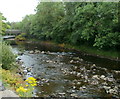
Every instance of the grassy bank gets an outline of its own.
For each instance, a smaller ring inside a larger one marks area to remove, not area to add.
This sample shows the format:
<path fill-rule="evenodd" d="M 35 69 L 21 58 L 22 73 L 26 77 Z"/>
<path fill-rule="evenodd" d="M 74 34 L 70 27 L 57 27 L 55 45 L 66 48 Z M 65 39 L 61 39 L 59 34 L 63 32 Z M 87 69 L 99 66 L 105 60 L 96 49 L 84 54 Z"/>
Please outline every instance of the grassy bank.
<path fill-rule="evenodd" d="M 96 48 L 83 45 L 79 46 L 75 46 L 67 44 L 65 44 L 65 48 L 69 48 L 78 50 L 88 54 L 97 56 L 102 57 L 111 58 L 112 59 L 116 59 L 120 58 L 120 52 L 119 52 L 115 50 L 106 50 L 98 49 Z"/>

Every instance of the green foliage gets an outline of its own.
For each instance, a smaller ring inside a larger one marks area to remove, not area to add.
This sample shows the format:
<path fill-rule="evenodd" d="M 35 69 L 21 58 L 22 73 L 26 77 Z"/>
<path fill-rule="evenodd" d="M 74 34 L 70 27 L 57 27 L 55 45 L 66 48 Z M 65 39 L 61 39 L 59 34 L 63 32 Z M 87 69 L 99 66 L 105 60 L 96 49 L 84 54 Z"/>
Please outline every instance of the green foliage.
<path fill-rule="evenodd" d="M 18 29 L 18 30 L 22 28 L 22 26 L 21 22 L 10 22 L 12 23 L 8 22 L 6 23 L 9 24 L 11 27 L 11 29 Z"/>
<path fill-rule="evenodd" d="M 1 44 L 0 42 L 0 46 L 2 50 L 1 52 L 0 50 L 0 55 L 2 59 L 2 68 L 5 69 L 10 69 L 13 67 L 11 66 L 15 66 L 11 63 L 15 62 L 15 58 L 16 56 L 12 53 L 11 48 L 11 47 L 4 42 L 2 42 Z"/>
<path fill-rule="evenodd" d="M 118 13 L 119 15 L 118 8 L 118 4 L 116 1 L 115 3 L 111 2 L 64 2 L 43 2 L 39 3 L 36 9 L 36 14 L 32 15 L 28 15 L 20 22 L 22 27 L 20 28 L 31 37 L 36 38 L 42 40 L 53 40 L 60 43 L 66 43 L 73 44 L 78 46 L 80 45 L 87 44 L 91 46 L 103 49 L 115 48 L 119 46 L 120 46 L 120 32 L 118 18 L 119 18 Z"/>
<path fill-rule="evenodd" d="M 26 39 L 26 35 L 28 34 L 24 33 L 21 33 L 21 34 L 15 37 L 15 40 L 21 41 L 25 41 Z"/>
<path fill-rule="evenodd" d="M 6 19 L 2 14 L 0 11 L 0 33 L 1 35 L 5 35 L 6 28 L 7 29 L 11 28 L 9 27 L 11 26 L 6 23 L 6 21 L 5 23 Z"/>

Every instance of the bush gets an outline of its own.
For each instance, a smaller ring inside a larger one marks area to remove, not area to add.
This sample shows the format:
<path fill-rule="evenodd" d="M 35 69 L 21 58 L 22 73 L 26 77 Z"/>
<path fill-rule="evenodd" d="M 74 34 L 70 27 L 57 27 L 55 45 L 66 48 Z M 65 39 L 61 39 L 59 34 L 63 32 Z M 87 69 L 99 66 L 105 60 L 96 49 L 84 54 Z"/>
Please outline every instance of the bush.
<path fill-rule="evenodd" d="M 25 36 L 26 38 L 26 33 L 21 33 L 20 35 L 16 36 L 15 40 L 21 41 L 25 41 L 26 40 Z"/>
<path fill-rule="evenodd" d="M 2 42 L 1 44 L 0 42 L 0 46 L 2 51 L 0 51 L 0 55 L 2 56 L 1 59 L 2 57 L 1 63 L 2 61 L 1 65 L 2 63 L 2 68 L 7 70 L 11 69 L 12 66 L 15 66 L 11 64 L 14 62 L 15 62 L 15 55 L 12 53 L 11 48 L 11 47 L 4 42 Z"/>

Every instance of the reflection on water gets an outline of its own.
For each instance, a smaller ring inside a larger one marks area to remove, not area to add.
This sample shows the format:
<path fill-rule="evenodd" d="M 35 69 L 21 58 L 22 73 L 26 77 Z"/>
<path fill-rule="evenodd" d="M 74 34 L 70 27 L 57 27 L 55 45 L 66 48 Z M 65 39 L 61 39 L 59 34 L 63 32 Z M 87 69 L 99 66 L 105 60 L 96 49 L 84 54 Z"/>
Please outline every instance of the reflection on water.
<path fill-rule="evenodd" d="M 29 75 L 36 77 L 38 80 L 38 85 L 35 89 L 36 94 L 39 96 L 46 96 L 50 95 L 55 96 L 63 96 L 70 97 L 68 96 L 79 97 L 110 97 L 112 93 L 113 96 L 119 97 L 119 87 L 120 89 L 119 83 L 120 79 L 119 74 L 120 66 L 120 62 L 113 61 L 106 59 L 99 58 L 92 56 L 85 56 L 84 53 L 80 53 L 70 50 L 64 49 L 54 45 L 53 46 L 48 44 L 41 43 L 39 44 L 26 43 L 21 45 L 13 46 L 13 50 L 15 53 L 19 53 L 23 52 L 24 53 L 17 58 L 19 58 L 24 62 L 23 65 L 33 69 L 25 76 L 31 76 Z M 38 50 L 38 53 L 34 53 L 37 52 Z"/>

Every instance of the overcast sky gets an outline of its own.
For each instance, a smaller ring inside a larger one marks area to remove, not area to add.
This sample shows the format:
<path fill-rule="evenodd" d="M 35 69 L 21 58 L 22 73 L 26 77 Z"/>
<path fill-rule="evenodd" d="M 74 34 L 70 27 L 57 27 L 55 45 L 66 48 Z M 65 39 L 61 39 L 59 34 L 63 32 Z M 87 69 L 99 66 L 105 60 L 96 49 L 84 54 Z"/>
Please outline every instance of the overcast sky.
<path fill-rule="evenodd" d="M 37 5 L 39 0 L 0 0 L 0 12 L 4 13 L 3 14 L 7 19 L 7 21 L 12 22 L 21 21 L 24 16 L 28 14 L 34 14 L 35 13 L 34 9 L 35 9 Z"/>

